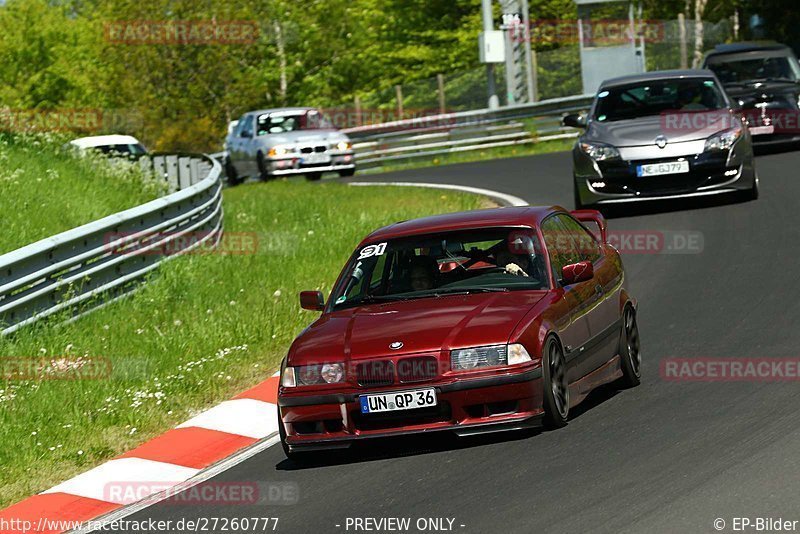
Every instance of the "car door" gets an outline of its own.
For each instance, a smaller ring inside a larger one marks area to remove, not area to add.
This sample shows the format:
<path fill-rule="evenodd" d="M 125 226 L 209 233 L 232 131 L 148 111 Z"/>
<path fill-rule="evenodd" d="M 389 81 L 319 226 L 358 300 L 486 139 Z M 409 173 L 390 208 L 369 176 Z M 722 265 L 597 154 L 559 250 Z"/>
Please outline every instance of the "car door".
<path fill-rule="evenodd" d="M 238 131 L 234 137 L 234 150 L 235 156 L 233 160 L 234 165 L 238 173 L 243 176 L 253 176 L 255 171 L 255 155 L 250 153 L 253 139 L 253 123 L 254 119 L 252 113 L 244 116 L 237 127 Z"/>
<path fill-rule="evenodd" d="M 569 215 L 561 213 L 557 216 L 566 229 L 571 238 L 577 243 L 583 261 L 590 261 L 593 265 L 594 274 L 586 296 L 587 315 L 590 338 L 584 349 L 583 365 L 581 371 L 583 375 L 590 373 L 603 365 L 617 354 L 620 328 L 619 293 L 621 289 L 621 274 L 615 257 L 605 255 L 600 244 L 592 233 L 578 221 Z"/>
<path fill-rule="evenodd" d="M 541 227 L 557 290 L 561 291 L 561 300 L 564 306 L 558 306 L 557 310 L 564 312 L 556 321 L 565 352 L 568 379 L 571 384 L 579 379 L 585 366 L 582 348 L 586 345 L 590 337 L 588 317 L 587 294 L 593 291 L 592 280 L 564 286 L 561 281 L 563 266 L 581 261 L 581 254 L 576 244 L 559 219 L 553 215 L 541 222 Z"/>

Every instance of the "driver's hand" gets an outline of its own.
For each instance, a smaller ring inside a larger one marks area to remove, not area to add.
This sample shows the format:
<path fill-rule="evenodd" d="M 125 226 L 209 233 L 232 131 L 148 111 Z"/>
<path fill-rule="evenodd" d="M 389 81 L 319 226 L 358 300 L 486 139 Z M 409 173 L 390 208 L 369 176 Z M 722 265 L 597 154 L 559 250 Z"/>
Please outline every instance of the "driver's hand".
<path fill-rule="evenodd" d="M 528 277 L 528 274 L 520 267 L 517 264 L 512 263 L 505 265 L 505 271 L 509 274 L 519 276 Z"/>

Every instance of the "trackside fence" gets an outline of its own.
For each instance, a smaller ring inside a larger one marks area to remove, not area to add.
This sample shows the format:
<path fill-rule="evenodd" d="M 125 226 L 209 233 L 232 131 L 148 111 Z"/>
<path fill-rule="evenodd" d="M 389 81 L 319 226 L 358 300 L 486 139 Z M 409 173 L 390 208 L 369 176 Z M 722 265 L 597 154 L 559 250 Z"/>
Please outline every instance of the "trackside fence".
<path fill-rule="evenodd" d="M 168 181 L 171 193 L 166 196 L 45 239 L 0 256 L 0 335 L 6 335 L 36 321 L 55 314 L 63 314 L 69 319 L 97 308 L 133 290 L 162 262 L 197 247 L 214 245 L 220 238 L 223 225 L 222 192 L 222 169 L 219 163 L 209 156 L 188 154 L 156 154 L 139 160 L 144 170 L 154 172 Z M 181 241 L 191 235 L 190 245 Z M 174 254 L 162 254 L 162 250 L 173 250 Z"/>

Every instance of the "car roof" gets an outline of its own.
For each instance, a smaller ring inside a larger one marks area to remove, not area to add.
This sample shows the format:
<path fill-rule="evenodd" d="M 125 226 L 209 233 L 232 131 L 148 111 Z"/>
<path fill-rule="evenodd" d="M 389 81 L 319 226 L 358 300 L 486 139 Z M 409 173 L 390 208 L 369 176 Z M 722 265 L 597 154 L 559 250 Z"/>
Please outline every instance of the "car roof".
<path fill-rule="evenodd" d="M 365 238 L 362 243 L 385 239 L 391 239 L 409 236 L 477 228 L 522 226 L 527 227 L 537 227 L 544 218 L 553 213 L 567 211 L 559 206 L 524 206 L 522 207 L 508 207 L 467 211 L 437 215 L 400 222 L 378 229 Z"/>
<path fill-rule="evenodd" d="M 772 41 L 767 42 L 743 42 L 718 45 L 706 56 L 728 54 L 734 54 L 746 52 L 763 51 L 782 51 L 784 50 L 791 51 L 790 47 L 786 45 Z"/>
<path fill-rule="evenodd" d="M 610 87 L 619 86 L 635 83 L 668 79 L 685 78 L 715 78 L 715 74 L 711 70 L 695 69 L 683 69 L 681 70 L 671 70 L 657 71 L 614 78 L 606 80 L 602 83 L 599 90 L 605 89 Z"/>
<path fill-rule="evenodd" d="M 91 136 L 75 139 L 69 142 L 73 145 L 83 149 L 88 148 L 94 148 L 102 146 L 118 145 L 141 144 L 135 137 L 128 135 L 122 135 L 114 134 L 112 135 Z"/>
<path fill-rule="evenodd" d="M 287 107 L 283 108 L 275 108 L 256 110 L 247 112 L 244 114 L 252 114 L 257 115 L 268 114 L 276 112 L 297 111 L 305 111 L 314 110 L 317 108 L 309 107 Z"/>

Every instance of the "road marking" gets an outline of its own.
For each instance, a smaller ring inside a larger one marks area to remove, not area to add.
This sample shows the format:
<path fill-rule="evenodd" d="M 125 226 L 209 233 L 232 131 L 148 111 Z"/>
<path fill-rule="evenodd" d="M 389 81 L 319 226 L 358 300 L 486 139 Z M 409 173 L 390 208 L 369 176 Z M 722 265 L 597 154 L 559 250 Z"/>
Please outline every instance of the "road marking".
<path fill-rule="evenodd" d="M 198 427 L 257 439 L 261 439 L 278 431 L 277 409 L 275 404 L 252 399 L 234 399 L 236 400 L 225 401 L 181 424 L 176 428 Z"/>
<path fill-rule="evenodd" d="M 489 197 L 507 206 L 528 206 L 529 203 L 518 197 L 504 193 L 487 189 L 466 186 L 436 183 L 394 182 L 348 182 L 352 186 L 391 186 L 418 187 L 460 191 Z"/>
<path fill-rule="evenodd" d="M 137 458 L 123 458 L 110 461 L 47 490 L 42 493 L 66 493 L 72 495 L 125 505 L 125 501 L 114 498 L 115 491 L 109 491 L 114 486 L 126 486 L 147 492 L 147 487 L 154 487 L 161 483 L 173 485 L 184 481 L 196 475 L 200 470 L 167 463 Z M 140 495 L 142 499 L 150 495 Z"/>
<path fill-rule="evenodd" d="M 281 442 L 278 433 L 268 437 L 204 470 L 199 471 L 194 477 L 187 480 L 182 484 L 182 490 L 184 491 L 213 478 L 271 447 Z M 134 504 L 129 505 L 96 518 L 91 522 L 96 525 L 101 521 L 107 524 L 123 519 L 150 507 L 170 497 L 169 491 L 164 491 Z M 87 534 L 96 530 L 81 529 L 71 531 L 71 534 Z"/>

